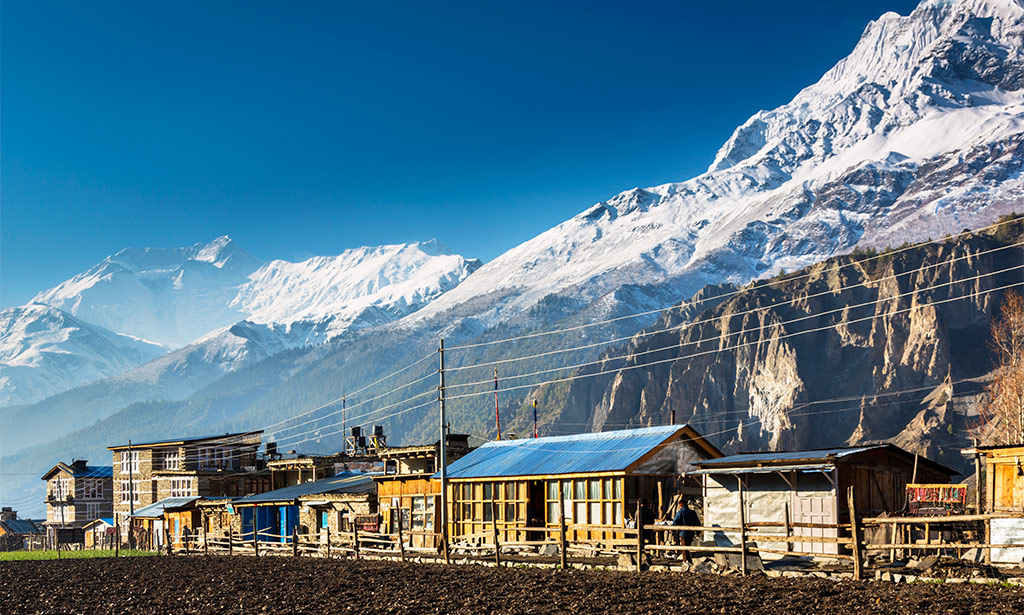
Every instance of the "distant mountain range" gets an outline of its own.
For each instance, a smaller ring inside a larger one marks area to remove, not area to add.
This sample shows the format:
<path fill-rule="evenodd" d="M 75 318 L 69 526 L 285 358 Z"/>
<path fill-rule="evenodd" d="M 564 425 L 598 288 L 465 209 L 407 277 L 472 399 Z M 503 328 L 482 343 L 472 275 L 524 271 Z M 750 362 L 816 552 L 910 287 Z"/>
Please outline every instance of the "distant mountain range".
<path fill-rule="evenodd" d="M 479 346 L 451 354 L 451 367 L 592 343 L 592 347 L 502 367 L 503 376 L 563 367 L 599 357 L 602 340 L 627 336 L 656 321 L 658 313 L 627 317 L 676 305 L 708 285 L 734 285 L 811 265 L 858 247 L 897 245 L 985 226 L 1024 203 L 1024 6 L 1016 0 L 925 0 L 908 17 L 887 13 L 869 25 L 851 54 L 784 106 L 754 114 L 725 142 L 706 173 L 684 182 L 626 190 L 484 264 L 452 254 L 436 243 L 365 248 L 301 263 L 259 262 L 226 238 L 178 250 L 126 250 L 34 299 L 38 306 L 4 311 L 0 350 L 6 379 L 14 357 L 36 355 L 20 365 L 47 366 L 53 377 L 33 379 L 28 369 L 0 382 L 7 408 L 1 409 L 3 464 L 27 468 L 48 458 L 103 454 L 104 438 L 138 436 L 158 426 L 187 431 L 266 425 L 332 401 L 435 349 L 439 336 L 454 344 L 476 343 L 620 317 L 612 323 L 555 336 L 528 337 L 513 345 Z M 452 405 L 454 426 L 487 438 L 494 402 L 466 400 Z M 393 439 L 428 437 L 435 424 L 431 414 L 381 414 Z M 91 355 L 96 344 L 52 342 L 68 329 L 115 342 L 120 349 L 101 362 Z M 337 447 L 337 437 L 324 432 L 300 446 Z M 526 401 L 526 391 L 502 401 L 512 414 Z M 578 416 L 563 428 L 583 430 L 598 424 Z M 564 401 L 568 387 L 531 392 Z M 398 393 L 367 405 L 364 411 L 402 401 Z M 488 369 L 462 372 L 468 380 L 488 378 Z M 752 445 L 775 446 L 786 440 L 753 438 Z M 52 432 L 37 430 L 40 420 L 60 426 Z M 15 496 L 32 488 L 28 483 L 10 487 Z M 95 363 L 91 373 L 64 366 Z M 327 430 L 336 417 L 311 425 Z M 161 357 L 142 356 L 162 346 Z"/>

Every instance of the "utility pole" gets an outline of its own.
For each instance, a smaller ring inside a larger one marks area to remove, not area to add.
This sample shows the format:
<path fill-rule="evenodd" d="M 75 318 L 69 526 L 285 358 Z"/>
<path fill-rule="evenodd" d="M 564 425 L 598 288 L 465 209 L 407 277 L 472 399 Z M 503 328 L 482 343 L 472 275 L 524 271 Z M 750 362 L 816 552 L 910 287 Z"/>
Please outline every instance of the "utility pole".
<path fill-rule="evenodd" d="M 347 455 L 348 451 L 346 427 L 346 395 L 343 395 L 342 400 L 342 425 L 343 447 L 343 454 Z"/>
<path fill-rule="evenodd" d="M 441 538 L 444 549 L 446 564 L 448 563 L 448 525 L 447 462 L 445 386 L 444 341 L 441 337 L 439 349 L 439 423 L 440 433 L 439 456 L 441 491 L 441 505 L 440 518 L 442 534 Z"/>
<path fill-rule="evenodd" d="M 498 371 L 496 367 L 494 369 L 494 390 L 495 412 L 497 435 L 497 440 L 501 441 L 500 419 L 498 401 Z"/>
<path fill-rule="evenodd" d="M 533 438 L 538 438 L 539 434 L 537 424 L 537 401 L 538 400 L 534 399 L 533 404 Z"/>
<path fill-rule="evenodd" d="M 128 453 L 127 457 L 129 473 L 129 503 L 130 513 L 128 523 L 128 536 L 129 548 L 133 549 L 135 548 L 134 539 L 134 535 L 132 531 L 132 519 L 134 515 L 134 486 L 132 462 L 132 448 L 131 439 L 128 442 Z"/>

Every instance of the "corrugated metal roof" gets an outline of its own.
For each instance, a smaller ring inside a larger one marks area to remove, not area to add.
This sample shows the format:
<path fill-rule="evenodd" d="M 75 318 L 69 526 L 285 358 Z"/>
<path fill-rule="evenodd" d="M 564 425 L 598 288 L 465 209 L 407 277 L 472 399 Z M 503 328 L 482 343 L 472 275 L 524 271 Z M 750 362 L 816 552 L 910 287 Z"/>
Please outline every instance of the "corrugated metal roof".
<path fill-rule="evenodd" d="M 47 480 L 59 471 L 64 471 L 76 478 L 108 478 L 113 476 L 113 468 L 110 466 L 87 466 L 81 468 L 62 462 L 60 462 L 49 470 L 42 478 Z"/>
<path fill-rule="evenodd" d="M 377 489 L 372 475 L 360 472 L 347 472 L 333 477 L 291 486 L 260 494 L 253 495 L 234 500 L 233 505 L 248 505 L 292 501 L 302 496 L 338 493 L 349 493 L 356 494 L 373 492 Z"/>
<path fill-rule="evenodd" d="M 743 465 L 757 463 L 768 463 L 803 460 L 812 461 L 835 459 L 877 449 L 885 448 L 890 445 L 871 445 L 869 446 L 810 450 L 802 451 L 750 453 L 732 455 L 715 459 L 704 460 L 697 462 L 697 466 L 704 467 Z"/>
<path fill-rule="evenodd" d="M 30 520 L 20 519 L 12 519 L 1 522 L 8 532 L 16 534 L 34 534 L 40 531 Z"/>
<path fill-rule="evenodd" d="M 685 424 L 531 439 L 504 440 L 488 442 L 448 466 L 447 474 L 450 479 L 564 474 L 621 471 L 683 429 Z"/>
<path fill-rule="evenodd" d="M 183 507 L 201 498 L 198 497 L 170 497 L 136 510 L 133 517 L 138 518 L 156 518 L 161 516 L 165 511 Z"/>
<path fill-rule="evenodd" d="M 820 463 L 816 464 L 790 465 L 774 465 L 763 467 L 712 468 L 688 472 L 687 475 L 718 474 L 745 474 L 768 473 L 791 471 L 811 472 L 812 471 L 831 471 L 836 466 L 826 463 Z"/>
<path fill-rule="evenodd" d="M 108 478 L 113 476 L 113 468 L 110 466 L 86 466 L 85 470 L 79 471 L 72 466 L 68 466 L 72 471 L 71 473 L 74 478 Z"/>

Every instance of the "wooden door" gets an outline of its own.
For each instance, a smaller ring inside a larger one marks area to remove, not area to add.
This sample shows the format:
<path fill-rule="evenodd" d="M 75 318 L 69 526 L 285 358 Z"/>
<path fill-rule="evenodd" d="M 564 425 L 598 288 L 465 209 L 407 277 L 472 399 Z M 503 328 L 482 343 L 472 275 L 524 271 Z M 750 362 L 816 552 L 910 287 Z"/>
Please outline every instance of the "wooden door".
<path fill-rule="evenodd" d="M 793 523 L 833 524 L 837 523 L 836 499 L 830 496 L 824 497 L 817 495 L 802 495 L 798 492 L 794 492 L 792 500 Z M 818 542 L 794 542 L 794 550 L 800 552 L 830 554 L 838 553 L 838 545 Z M 837 529 L 794 527 L 792 532 L 796 536 L 808 536 L 812 537 L 837 536 Z"/>

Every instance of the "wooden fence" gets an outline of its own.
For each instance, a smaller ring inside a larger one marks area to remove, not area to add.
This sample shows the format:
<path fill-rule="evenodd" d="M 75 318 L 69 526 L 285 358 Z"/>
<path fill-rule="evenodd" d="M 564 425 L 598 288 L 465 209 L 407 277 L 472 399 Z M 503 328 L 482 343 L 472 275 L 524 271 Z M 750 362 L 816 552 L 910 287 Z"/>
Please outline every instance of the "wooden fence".
<path fill-rule="evenodd" d="M 947 553 L 961 555 L 966 549 L 979 549 L 986 563 L 991 563 L 991 550 L 999 548 L 1024 548 L 1020 545 L 990 544 L 989 522 L 1000 515 L 965 515 L 941 517 L 893 517 L 859 518 L 850 505 L 850 524 L 795 523 L 787 518 L 778 522 L 744 522 L 735 526 L 697 526 L 645 525 L 642 529 L 605 525 L 573 525 L 574 530 L 612 533 L 622 538 L 597 538 L 589 540 L 568 540 L 564 518 L 558 527 L 530 527 L 491 521 L 491 531 L 461 536 L 457 545 L 449 546 L 434 532 L 399 530 L 396 534 L 361 532 L 357 528 L 344 532 L 280 535 L 264 532 L 205 537 L 200 533 L 187 537 L 181 550 L 187 553 L 214 553 L 335 557 L 386 557 L 405 561 L 412 556 L 450 562 L 452 549 L 477 561 L 493 559 L 496 565 L 503 565 L 503 549 L 555 546 L 559 568 L 569 568 L 573 559 L 628 556 L 631 563 L 638 572 L 654 556 L 688 559 L 685 554 L 733 556 L 742 574 L 747 574 L 751 561 L 761 555 L 807 557 L 851 564 L 854 578 L 862 579 L 869 554 L 880 552 L 891 560 L 916 554 Z M 437 548 L 413 548 L 406 540 L 413 535 L 433 536 L 441 546 Z M 542 537 L 534 540 L 499 541 L 499 524 L 504 531 L 513 530 Z M 683 545 L 677 538 L 681 531 L 714 536 L 717 540 Z M 869 542 L 865 538 L 865 528 L 886 530 L 887 540 Z M 805 535 L 805 530 L 817 530 L 829 535 Z"/>

